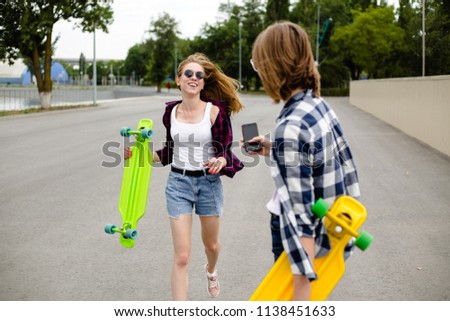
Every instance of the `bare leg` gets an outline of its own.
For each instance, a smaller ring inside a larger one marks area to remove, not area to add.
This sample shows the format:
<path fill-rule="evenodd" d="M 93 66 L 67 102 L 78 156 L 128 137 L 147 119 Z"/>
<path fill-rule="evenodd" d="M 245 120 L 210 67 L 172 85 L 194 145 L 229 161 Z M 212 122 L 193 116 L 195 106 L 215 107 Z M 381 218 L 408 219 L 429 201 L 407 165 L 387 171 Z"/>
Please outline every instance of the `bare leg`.
<path fill-rule="evenodd" d="M 301 300 L 306 301 L 310 300 L 311 290 L 311 284 L 305 275 L 294 275 L 294 295 L 293 300 Z M 315 250 L 315 239 L 313 238 L 302 237 L 301 242 L 310 259 L 312 264 L 314 264 Z"/>
<path fill-rule="evenodd" d="M 200 216 L 201 223 L 202 237 L 208 264 L 208 272 L 213 273 L 215 269 L 218 259 L 220 251 L 219 235 L 220 221 L 220 216 Z"/>
<path fill-rule="evenodd" d="M 179 219 L 174 219 L 170 218 L 170 223 L 174 249 L 174 254 L 171 281 L 172 296 L 173 300 L 186 300 L 189 283 L 188 266 L 190 257 L 191 247 L 192 216 L 193 215 L 180 215 Z"/>

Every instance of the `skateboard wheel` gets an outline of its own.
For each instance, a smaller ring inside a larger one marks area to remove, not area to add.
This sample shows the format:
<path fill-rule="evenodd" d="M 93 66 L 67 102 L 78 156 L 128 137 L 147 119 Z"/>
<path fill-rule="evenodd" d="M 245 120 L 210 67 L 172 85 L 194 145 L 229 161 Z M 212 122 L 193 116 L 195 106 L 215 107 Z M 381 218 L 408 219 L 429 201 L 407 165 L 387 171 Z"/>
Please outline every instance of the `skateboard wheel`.
<path fill-rule="evenodd" d="M 355 245 L 360 249 L 363 251 L 367 249 L 369 247 L 373 240 L 373 236 L 366 232 L 362 231 L 356 239 L 355 241 Z"/>
<path fill-rule="evenodd" d="M 328 203 L 324 200 L 321 198 L 319 198 L 311 208 L 311 210 L 315 216 L 316 215 L 319 219 L 323 218 L 326 214 L 330 207 Z"/>
<path fill-rule="evenodd" d="M 141 131 L 142 137 L 145 138 L 151 138 L 153 135 L 153 130 L 149 129 L 145 129 Z"/>
<path fill-rule="evenodd" d="M 108 224 L 106 225 L 105 225 L 104 229 L 106 233 L 110 234 L 114 234 L 116 232 L 112 230 L 116 228 L 116 226 L 112 224 Z"/>
<path fill-rule="evenodd" d="M 130 230 L 127 230 L 125 234 L 125 238 L 134 240 L 136 239 L 138 235 L 138 231 L 133 229 L 128 229 Z"/>
<path fill-rule="evenodd" d="M 120 132 L 121 136 L 128 137 L 130 137 L 130 135 L 129 131 L 131 131 L 131 128 L 127 127 L 122 127 L 120 130 Z"/>

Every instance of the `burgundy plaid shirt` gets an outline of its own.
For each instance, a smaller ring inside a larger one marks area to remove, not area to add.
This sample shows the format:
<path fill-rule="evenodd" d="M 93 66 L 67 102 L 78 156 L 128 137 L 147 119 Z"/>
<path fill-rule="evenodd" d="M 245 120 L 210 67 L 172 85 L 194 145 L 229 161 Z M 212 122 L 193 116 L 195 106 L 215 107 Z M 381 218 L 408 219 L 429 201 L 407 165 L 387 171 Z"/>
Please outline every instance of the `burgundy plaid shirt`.
<path fill-rule="evenodd" d="M 224 157 L 227 162 L 226 166 L 220 171 L 220 175 L 225 175 L 229 177 L 233 177 L 237 171 L 241 170 L 244 166 L 242 162 L 231 152 L 231 146 L 233 142 L 233 136 L 232 132 L 231 121 L 227 111 L 228 105 L 226 101 L 210 100 L 211 103 L 219 108 L 219 113 L 211 129 L 213 143 L 212 144 L 216 151 L 215 158 Z M 171 123 L 171 113 L 174 107 L 182 101 L 171 101 L 166 103 L 166 109 L 163 118 L 163 123 L 166 128 L 166 142 L 164 142 L 164 147 L 156 152 L 161 160 L 161 164 L 165 166 L 173 162 L 173 148 L 174 143 L 170 133 Z"/>

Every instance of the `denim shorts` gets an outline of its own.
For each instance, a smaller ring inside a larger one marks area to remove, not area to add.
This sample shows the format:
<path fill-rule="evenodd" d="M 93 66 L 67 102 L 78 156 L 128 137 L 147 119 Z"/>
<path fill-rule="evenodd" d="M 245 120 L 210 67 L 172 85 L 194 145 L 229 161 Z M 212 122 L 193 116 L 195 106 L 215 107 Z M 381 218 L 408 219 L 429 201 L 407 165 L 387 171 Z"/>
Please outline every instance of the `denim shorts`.
<path fill-rule="evenodd" d="M 192 214 L 194 208 L 197 215 L 201 216 L 222 216 L 224 199 L 223 194 L 223 187 L 219 174 L 209 174 L 197 177 L 184 175 L 179 173 L 170 172 L 167 183 L 166 190 L 166 197 L 168 214 L 171 218 L 178 219 L 181 214 Z"/>

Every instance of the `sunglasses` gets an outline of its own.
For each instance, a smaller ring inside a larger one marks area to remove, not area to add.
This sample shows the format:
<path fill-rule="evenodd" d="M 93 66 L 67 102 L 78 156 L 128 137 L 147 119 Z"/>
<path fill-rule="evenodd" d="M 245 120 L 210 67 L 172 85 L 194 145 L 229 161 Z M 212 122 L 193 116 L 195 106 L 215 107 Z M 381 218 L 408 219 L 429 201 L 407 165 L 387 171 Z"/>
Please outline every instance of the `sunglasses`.
<path fill-rule="evenodd" d="M 203 79 L 204 79 L 205 75 L 204 72 L 200 71 L 196 71 L 198 72 L 195 72 L 195 77 L 200 80 Z M 194 71 L 188 69 L 184 71 L 184 75 L 188 78 L 190 78 L 194 75 Z"/>

